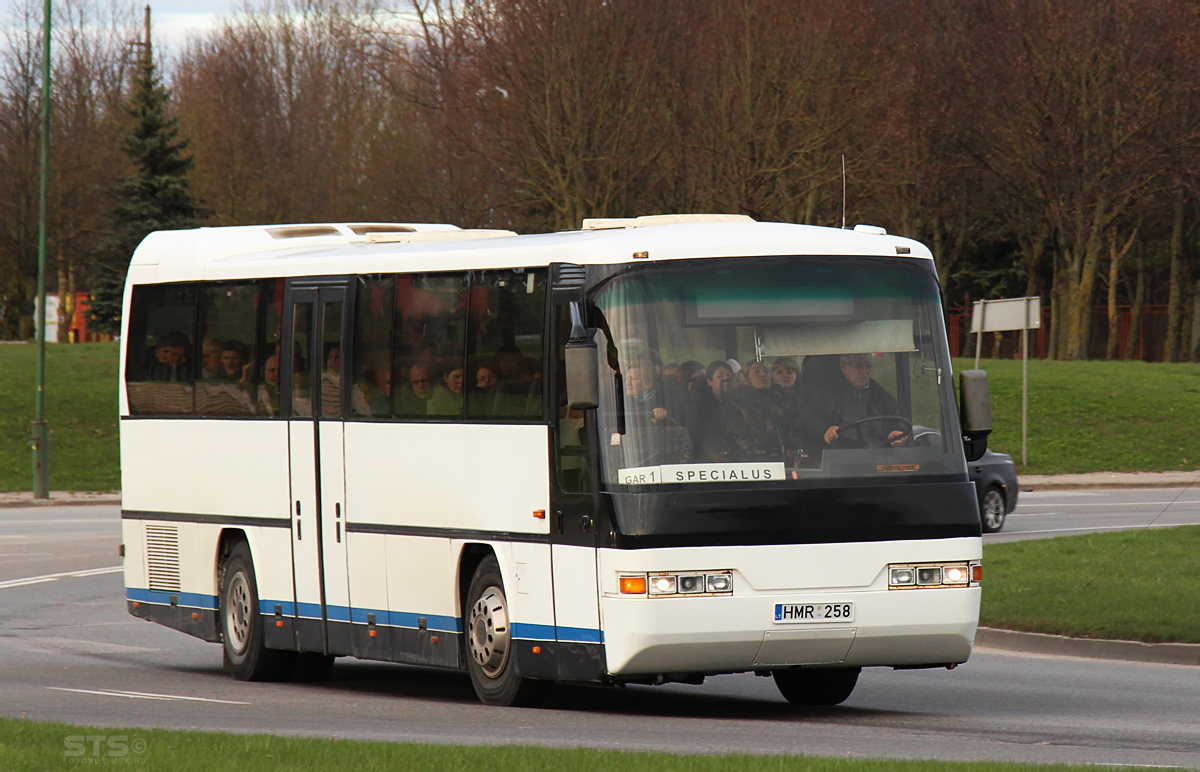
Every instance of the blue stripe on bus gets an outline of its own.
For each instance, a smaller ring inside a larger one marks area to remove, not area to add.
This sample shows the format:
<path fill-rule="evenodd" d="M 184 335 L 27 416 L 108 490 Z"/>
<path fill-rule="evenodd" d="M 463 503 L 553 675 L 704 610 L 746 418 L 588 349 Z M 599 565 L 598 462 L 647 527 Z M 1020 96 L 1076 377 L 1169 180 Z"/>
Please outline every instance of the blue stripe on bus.
<path fill-rule="evenodd" d="M 425 618 L 425 628 L 430 631 L 461 633 L 462 629 L 461 620 L 456 617 L 408 612 L 365 609 L 353 609 L 354 616 L 353 621 L 357 623 L 366 623 L 368 613 L 374 613 L 376 617 L 376 624 L 403 628 L 420 629 L 420 618 Z"/>
<path fill-rule="evenodd" d="M 375 614 L 376 625 L 419 629 L 419 617 L 425 617 L 427 629 L 432 631 L 461 633 L 463 629 L 462 620 L 456 617 L 374 609 L 351 608 L 331 605 L 326 607 L 329 620 L 368 624 L 368 614 Z M 603 643 L 603 631 L 593 629 L 526 623 L 513 623 L 513 638 L 529 640 L 593 643 Z M 193 593 L 172 593 L 136 588 L 127 588 L 127 600 L 151 604 L 170 605 L 171 597 L 176 596 L 176 606 L 212 610 L 218 609 L 218 596 Z M 275 605 L 280 606 L 281 616 L 321 619 L 321 609 L 319 603 L 297 603 L 267 599 L 259 601 L 259 612 L 265 616 L 275 616 Z"/>
<path fill-rule="evenodd" d="M 598 644 L 603 643 L 603 636 L 602 631 L 596 629 L 556 626 L 557 641 L 569 642 L 588 643 L 593 643 Z"/>
<path fill-rule="evenodd" d="M 259 605 L 260 613 L 265 616 L 275 616 L 275 606 L 280 606 L 281 616 L 290 617 L 295 616 L 295 607 L 293 603 L 289 601 L 281 601 L 260 600 Z"/>
<path fill-rule="evenodd" d="M 171 598 L 175 597 L 177 606 L 215 610 L 218 606 L 218 600 L 216 596 L 193 593 L 152 591 L 147 589 L 135 588 L 127 588 L 127 599 L 134 602 L 162 605 L 171 605 Z"/>
<path fill-rule="evenodd" d="M 519 639 L 549 641 L 556 641 L 554 625 L 548 625 L 525 623 L 513 623 L 513 637 Z"/>

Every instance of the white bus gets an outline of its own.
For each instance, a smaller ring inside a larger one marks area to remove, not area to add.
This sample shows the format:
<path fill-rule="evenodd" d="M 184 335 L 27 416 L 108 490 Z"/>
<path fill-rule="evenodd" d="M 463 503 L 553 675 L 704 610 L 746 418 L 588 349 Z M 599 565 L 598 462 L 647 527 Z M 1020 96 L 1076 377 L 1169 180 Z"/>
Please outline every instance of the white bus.
<path fill-rule="evenodd" d="M 480 700 L 493 704 L 535 705 L 553 682 L 700 683 L 707 675 L 751 671 L 772 677 L 794 704 L 837 704 L 850 695 L 862 667 L 954 667 L 971 654 L 980 603 L 981 522 L 965 458 L 982 453 L 989 424 L 985 380 L 963 380 L 965 410 L 959 423 L 934 263 L 924 245 L 864 225 L 848 230 L 753 221 L 743 216 L 678 215 L 586 221 L 580 231 L 533 235 L 418 224 L 325 224 L 208 228 L 150 234 L 133 255 L 125 291 L 120 394 L 124 573 L 129 613 L 223 645 L 227 668 L 240 680 L 321 678 L 339 655 L 469 671 Z"/>

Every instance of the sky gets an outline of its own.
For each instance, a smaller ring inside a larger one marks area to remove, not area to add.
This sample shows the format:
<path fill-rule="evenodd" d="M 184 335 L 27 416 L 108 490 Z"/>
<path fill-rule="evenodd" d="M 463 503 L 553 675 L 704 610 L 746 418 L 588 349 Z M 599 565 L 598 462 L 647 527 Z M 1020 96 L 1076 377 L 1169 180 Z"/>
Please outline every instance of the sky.
<path fill-rule="evenodd" d="M 153 33 L 156 40 L 166 45 L 177 52 L 191 32 L 203 32 L 212 28 L 219 16 L 229 16 L 241 4 L 240 0 L 152 0 L 149 4 L 151 8 Z M 147 3 L 141 2 L 138 7 L 144 7 Z"/>

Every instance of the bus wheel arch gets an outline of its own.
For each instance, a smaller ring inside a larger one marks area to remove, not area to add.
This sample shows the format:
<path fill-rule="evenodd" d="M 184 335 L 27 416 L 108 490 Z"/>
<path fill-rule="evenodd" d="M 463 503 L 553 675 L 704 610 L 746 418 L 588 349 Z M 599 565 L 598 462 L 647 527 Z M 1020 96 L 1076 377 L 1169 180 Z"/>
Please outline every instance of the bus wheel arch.
<path fill-rule="evenodd" d="M 296 652 L 265 648 L 263 637 L 263 619 L 258 607 L 259 599 L 253 562 L 248 541 L 231 538 L 227 555 L 221 565 L 218 610 L 219 625 L 222 632 L 223 660 L 227 670 L 238 680 L 251 681 L 279 680 L 288 676 Z"/>
<path fill-rule="evenodd" d="M 462 653 L 478 698 L 487 705 L 533 707 L 544 701 L 552 685 L 551 681 L 526 678 L 518 672 L 504 583 L 496 556 L 489 550 L 475 564 L 464 596 Z M 468 564 L 464 553 L 463 568 Z"/>

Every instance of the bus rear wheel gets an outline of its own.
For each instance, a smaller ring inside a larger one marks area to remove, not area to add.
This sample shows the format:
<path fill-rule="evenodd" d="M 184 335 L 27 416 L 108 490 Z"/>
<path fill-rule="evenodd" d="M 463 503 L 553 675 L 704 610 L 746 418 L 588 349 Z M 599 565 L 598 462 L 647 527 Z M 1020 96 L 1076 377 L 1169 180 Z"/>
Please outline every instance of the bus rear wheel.
<path fill-rule="evenodd" d="M 850 696 L 855 686 L 862 668 L 820 668 L 785 670 L 774 671 L 773 676 L 779 691 L 791 704 L 809 706 L 829 706 L 841 704 Z"/>
<path fill-rule="evenodd" d="M 464 632 L 467 665 L 474 688 L 480 700 L 486 705 L 532 707 L 542 703 L 553 682 L 522 677 L 517 671 L 507 602 L 499 566 L 494 556 L 488 556 L 480 563 L 470 583 L 466 598 L 466 626 Z"/>
<path fill-rule="evenodd" d="M 263 644 L 263 623 L 259 608 L 259 599 L 252 559 L 247 543 L 239 542 L 231 551 L 226 563 L 220 597 L 220 617 L 226 667 L 236 679 L 246 681 L 261 681 L 280 680 L 288 677 L 296 652 L 268 649 Z"/>

